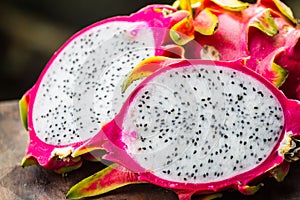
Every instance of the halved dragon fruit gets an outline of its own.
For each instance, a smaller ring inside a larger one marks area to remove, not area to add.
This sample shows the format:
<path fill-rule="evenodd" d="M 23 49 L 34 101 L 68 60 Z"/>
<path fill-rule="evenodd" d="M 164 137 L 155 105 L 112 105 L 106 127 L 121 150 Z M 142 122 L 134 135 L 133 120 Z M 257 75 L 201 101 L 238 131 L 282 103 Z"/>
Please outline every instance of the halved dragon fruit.
<path fill-rule="evenodd" d="M 194 28 L 191 34 L 194 34 L 195 39 L 198 43 L 189 43 L 185 45 L 186 58 L 214 59 L 215 60 L 231 60 L 244 58 L 248 58 L 246 66 L 262 75 L 282 90 L 289 98 L 300 99 L 300 82 L 299 45 L 300 31 L 297 25 L 297 21 L 293 16 L 292 10 L 279 0 L 258 0 L 254 5 L 236 0 L 228 0 L 224 1 L 216 0 L 194 0 L 190 1 L 182 0 L 177 0 L 174 6 L 192 13 L 193 17 L 191 24 Z"/>
<path fill-rule="evenodd" d="M 169 33 L 169 28 L 186 17 L 187 13 L 183 11 L 177 12 L 171 6 L 153 5 L 144 8 L 131 16 L 115 17 L 98 22 L 82 30 L 70 38 L 55 54 L 46 66 L 37 82 L 23 97 L 20 102 L 20 109 L 23 122 L 30 135 L 30 142 L 27 153 L 22 162 L 23 166 L 38 164 L 46 168 L 62 173 L 78 168 L 82 162 L 80 157 L 73 157 L 71 153 L 85 141 L 98 133 L 104 123 L 111 120 L 116 114 L 130 92 L 121 95 L 121 83 L 128 72 L 138 63 L 147 57 L 156 55 L 181 56 L 181 49 L 173 45 L 163 45 Z"/>
<path fill-rule="evenodd" d="M 72 188 L 67 195 L 68 198 L 78 198 L 102 194 L 127 184 L 150 183 L 172 190 L 178 194 L 180 200 L 190 199 L 192 195 L 212 195 L 211 198 L 221 196 L 214 193 L 231 188 L 238 190 L 244 194 L 254 194 L 262 185 L 259 178 L 270 174 L 281 182 L 289 170 L 289 162 L 299 159 L 299 142 L 297 138 L 300 132 L 300 102 L 293 100 L 287 99 L 285 95 L 267 80 L 242 65 L 240 61 L 232 62 L 218 62 L 198 60 L 183 60 L 176 63 L 167 64 L 163 67 L 152 66 L 159 70 L 145 79 L 131 94 L 116 117 L 102 128 L 102 131 L 81 148 L 86 149 L 104 148 L 108 153 L 103 158 L 117 163 L 80 182 Z"/>

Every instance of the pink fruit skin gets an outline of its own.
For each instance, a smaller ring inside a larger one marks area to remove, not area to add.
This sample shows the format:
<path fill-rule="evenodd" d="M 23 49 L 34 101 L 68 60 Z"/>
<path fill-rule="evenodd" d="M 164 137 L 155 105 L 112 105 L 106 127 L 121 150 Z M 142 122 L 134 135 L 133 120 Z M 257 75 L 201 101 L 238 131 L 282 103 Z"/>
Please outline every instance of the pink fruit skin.
<path fill-rule="evenodd" d="M 248 8 L 239 12 L 235 12 L 223 10 L 219 7 L 213 6 L 207 3 L 207 6 L 211 6 L 213 13 L 218 17 L 219 23 L 216 33 L 208 36 L 196 32 L 195 41 L 190 43 L 185 46 L 186 52 L 186 58 L 196 59 L 201 58 L 199 53 L 205 45 L 213 46 L 220 54 L 220 60 L 224 60 L 226 61 L 244 58 L 247 58 L 246 66 L 257 72 L 264 71 L 262 68 L 269 68 L 272 64 L 273 61 L 268 56 L 279 48 L 284 48 L 284 51 L 275 55 L 276 59 L 275 62 L 288 72 L 288 76 L 280 89 L 284 92 L 287 97 L 293 99 L 300 99 L 300 76 L 299 69 L 300 63 L 299 59 L 300 55 L 299 46 L 299 38 L 300 36 L 298 27 L 281 13 L 279 9 L 272 0 L 261 0 L 254 4 L 250 4 Z M 278 33 L 273 36 L 269 36 L 257 28 L 248 26 L 267 9 L 269 9 L 274 20 L 278 28 Z M 272 81 L 272 77 L 265 76 L 268 80 Z M 265 63 L 262 67 L 261 63 Z"/>
<path fill-rule="evenodd" d="M 288 77 L 284 83 L 279 89 L 283 90 L 287 97 L 300 100 L 300 44 L 299 40 L 300 36 L 300 30 L 297 30 L 288 35 L 287 38 L 288 39 L 285 46 L 286 46 L 283 52 L 281 52 L 276 56 L 275 61 L 277 63 L 281 66 L 288 71 Z"/>
<path fill-rule="evenodd" d="M 169 12 L 173 12 L 176 10 L 170 6 L 158 5 L 153 5 L 145 7 L 136 13 L 129 16 L 122 16 L 110 18 L 96 23 L 92 25 L 85 28 L 74 35 L 56 52 L 47 64 L 42 72 L 35 85 L 25 94 L 27 99 L 29 97 L 28 112 L 28 128 L 30 139 L 30 143 L 25 157 L 23 161 L 24 167 L 28 161 L 28 165 L 35 163 L 36 161 L 42 166 L 47 169 L 55 170 L 59 170 L 63 167 L 70 167 L 70 170 L 74 164 L 77 164 L 82 161 L 72 158 L 71 153 L 77 148 L 82 145 L 85 141 L 75 143 L 67 145 L 51 145 L 46 143 L 42 141 L 37 137 L 35 132 L 34 127 L 32 116 L 32 109 L 35 102 L 36 94 L 39 88 L 41 82 L 44 76 L 55 60 L 65 47 L 69 45 L 69 43 L 87 31 L 103 24 L 115 21 L 138 22 L 143 22 L 148 23 L 149 27 L 153 27 L 154 31 L 154 35 L 156 48 L 156 55 L 160 55 L 164 53 L 162 45 L 163 41 L 165 41 L 165 37 L 166 33 L 171 25 L 175 23 L 176 20 L 181 20 L 183 16 L 181 17 L 177 15 L 173 16 L 171 15 L 165 16 L 164 11 L 165 9 Z M 68 155 L 68 158 L 63 160 L 59 159 L 54 161 L 52 157 L 52 152 L 64 148 L 70 148 L 72 152 Z"/>
<path fill-rule="evenodd" d="M 232 60 L 244 57 L 247 55 L 246 48 L 242 46 L 243 44 L 242 38 L 240 36 L 243 26 L 232 17 L 226 14 L 221 14 L 217 16 L 219 20 L 219 25 L 216 33 L 210 36 L 199 34 L 201 33 L 196 33 L 195 38 L 196 42 L 188 43 L 186 46 L 186 58 L 200 58 L 200 51 L 205 45 L 214 46 L 221 54 L 221 60 Z"/>
<path fill-rule="evenodd" d="M 253 17 L 257 17 L 265 8 L 258 4 L 252 4 L 246 9 L 240 12 L 231 12 L 227 11 L 223 12 L 218 12 L 214 13 L 218 16 L 219 21 L 219 25 L 217 31 L 214 35 L 208 36 L 203 35 L 199 34 L 196 37 L 196 41 L 201 45 L 197 47 L 200 49 L 205 45 L 209 45 L 213 46 L 220 51 L 221 55 L 221 60 L 233 60 L 241 58 L 246 57 L 250 54 L 257 60 L 260 60 L 278 47 L 284 45 L 286 39 L 285 35 L 286 33 L 285 26 L 293 27 L 293 26 L 281 18 L 275 15 L 275 21 L 279 25 L 278 29 L 282 30 L 279 34 L 274 37 L 268 36 L 259 30 L 252 27 L 249 30 L 248 27 L 250 22 Z M 201 50 L 195 50 L 192 55 L 187 57 L 199 58 L 199 54 L 197 53 Z M 198 44 L 194 43 L 193 46 Z M 249 67 L 252 68 L 252 65 Z"/>
<path fill-rule="evenodd" d="M 243 191 L 248 184 L 265 174 L 273 168 L 285 162 L 283 157 L 278 152 L 280 144 L 284 137 L 288 133 L 294 136 L 299 135 L 300 131 L 299 116 L 300 118 L 300 105 L 298 101 L 287 99 L 285 95 L 279 90 L 265 79 L 256 73 L 244 67 L 239 61 L 232 63 L 226 62 L 195 60 L 184 60 L 176 64 L 173 64 L 156 72 L 144 80 L 135 90 L 127 100 L 118 115 L 110 122 L 102 128 L 101 132 L 96 135 L 95 137 L 85 144 L 85 148 L 100 146 L 109 152 L 104 158 L 111 161 L 116 162 L 137 174 L 140 181 L 146 181 L 174 191 L 179 195 L 180 199 L 190 199 L 192 194 L 203 194 L 212 193 L 230 188 L 236 189 L 246 194 L 249 191 Z M 130 104 L 140 90 L 152 79 L 158 74 L 162 73 L 172 68 L 178 68 L 191 65 L 198 65 L 196 64 L 211 65 L 218 65 L 238 70 L 256 79 L 262 83 L 276 96 L 280 103 L 285 114 L 285 124 L 281 135 L 276 145 L 266 161 L 251 170 L 226 180 L 210 183 L 198 184 L 173 182 L 161 179 L 140 166 L 137 162 L 128 155 L 126 151 L 126 144 L 124 144 L 121 138 L 123 134 L 128 134 L 123 132 L 121 128 L 124 121 L 125 115 Z"/>

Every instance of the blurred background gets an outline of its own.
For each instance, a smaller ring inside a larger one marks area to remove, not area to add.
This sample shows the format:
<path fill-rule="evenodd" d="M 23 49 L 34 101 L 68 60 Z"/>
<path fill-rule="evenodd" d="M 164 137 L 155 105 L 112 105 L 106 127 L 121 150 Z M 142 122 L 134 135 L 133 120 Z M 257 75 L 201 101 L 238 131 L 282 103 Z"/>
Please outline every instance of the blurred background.
<path fill-rule="evenodd" d="M 20 98 L 24 92 L 34 84 L 43 68 L 53 54 L 69 37 L 82 28 L 102 19 L 117 15 L 127 15 L 138 10 L 148 4 L 159 3 L 163 4 L 166 3 L 170 4 L 175 0 L 84 0 L 65 0 L 61 1 L 55 0 L 41 0 L 43 1 L 29 0 L 24 1 L 16 0 L 0 0 L 0 101 Z M 296 17 L 300 17 L 300 1 L 290 0 L 286 0 L 285 3 L 291 7 Z M 256 2 L 251 0 L 248 2 Z"/>

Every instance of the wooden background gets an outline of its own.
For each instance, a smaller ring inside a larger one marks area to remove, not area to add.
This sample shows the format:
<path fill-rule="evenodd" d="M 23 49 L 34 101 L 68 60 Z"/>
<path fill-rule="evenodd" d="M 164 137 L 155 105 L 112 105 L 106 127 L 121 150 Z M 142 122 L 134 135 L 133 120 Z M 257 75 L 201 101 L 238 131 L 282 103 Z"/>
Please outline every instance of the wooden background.
<path fill-rule="evenodd" d="M 18 105 L 18 101 L 8 101 L 4 102 L 0 102 L 0 190 L 0 200 L 32 200 L 39 199 L 48 200 L 53 199 L 57 200 L 61 199 L 65 199 L 65 195 L 71 186 L 86 177 L 98 171 L 104 167 L 101 163 L 85 162 L 82 168 L 70 173 L 65 177 L 46 170 L 38 166 L 23 168 L 20 165 L 21 160 L 25 153 L 28 142 L 28 137 L 27 133 L 23 128 L 19 118 Z M 300 199 L 300 164 L 296 163 L 291 166 L 290 172 L 283 183 L 278 183 L 273 179 L 267 179 L 263 182 L 265 186 L 261 188 L 259 192 L 252 196 L 244 196 L 235 191 L 226 191 L 220 200 L 296 200 Z M 104 195 L 87 199 L 112 200 L 173 200 L 177 199 L 176 195 L 172 192 L 156 186 L 148 184 L 143 184 L 139 185 L 133 185 L 125 187 Z M 193 199 L 200 199 L 196 195 Z"/>

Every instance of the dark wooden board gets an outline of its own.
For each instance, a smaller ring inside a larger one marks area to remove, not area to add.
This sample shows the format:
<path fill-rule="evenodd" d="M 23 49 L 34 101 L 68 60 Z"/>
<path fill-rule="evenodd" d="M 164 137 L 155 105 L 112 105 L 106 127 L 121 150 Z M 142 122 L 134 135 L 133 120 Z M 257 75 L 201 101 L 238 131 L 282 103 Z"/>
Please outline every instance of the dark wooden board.
<path fill-rule="evenodd" d="M 85 162 L 80 169 L 67 174 L 65 177 L 46 170 L 38 166 L 23 168 L 20 165 L 21 160 L 25 153 L 28 142 L 28 136 L 21 123 L 19 118 L 18 101 L 0 102 L 0 193 L 0 200 L 27 199 L 25 200 L 42 199 L 46 200 L 55 199 L 65 199 L 65 195 L 71 186 L 86 177 L 100 170 L 105 166 L 100 163 Z M 300 199 L 300 164 L 296 163 L 291 166 L 290 172 L 284 182 L 278 183 L 272 178 L 264 180 L 264 186 L 254 196 L 244 196 L 235 191 L 226 191 L 220 200 L 265 200 L 269 199 L 276 200 L 296 200 Z M 135 185 L 127 186 L 104 195 L 88 199 L 115 200 L 155 200 L 159 199 L 164 200 L 173 200 L 177 199 L 176 195 L 172 192 L 156 186 L 148 184 Z M 196 195 L 193 199 L 199 199 Z"/>

